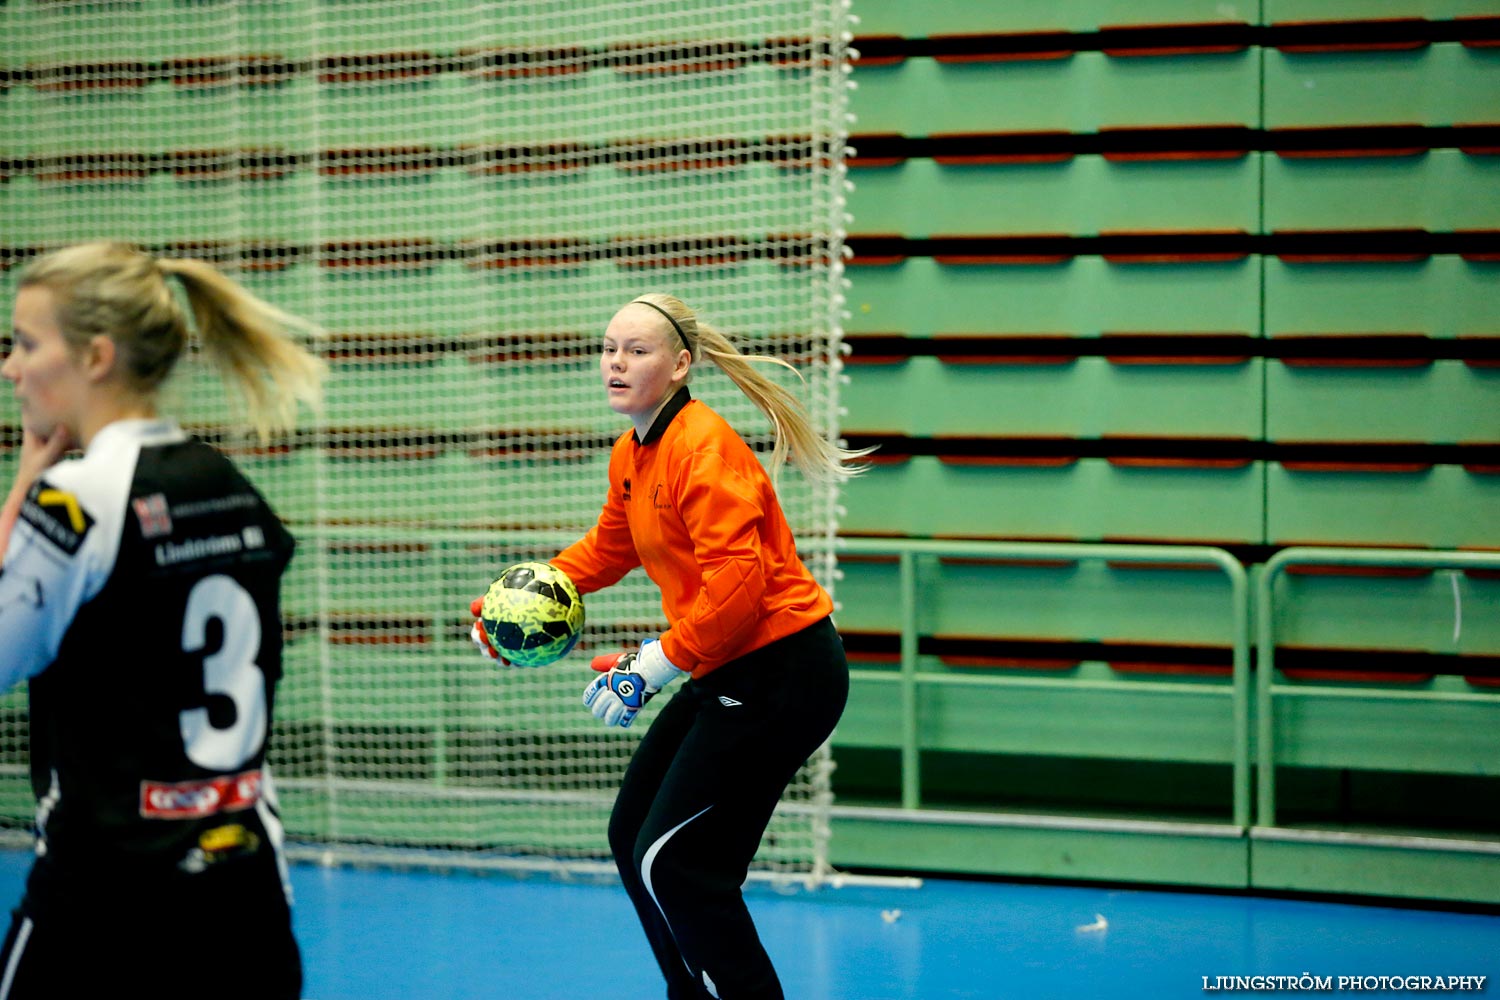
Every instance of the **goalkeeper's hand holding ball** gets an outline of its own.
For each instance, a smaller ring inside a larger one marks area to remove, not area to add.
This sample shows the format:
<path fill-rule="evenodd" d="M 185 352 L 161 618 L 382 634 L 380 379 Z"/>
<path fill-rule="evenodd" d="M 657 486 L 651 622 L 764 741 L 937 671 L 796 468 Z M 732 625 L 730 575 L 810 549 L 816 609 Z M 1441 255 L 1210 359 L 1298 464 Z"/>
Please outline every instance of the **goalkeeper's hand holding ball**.
<path fill-rule="evenodd" d="M 486 657 L 504 667 L 512 665 L 495 649 L 484 628 L 480 617 L 484 596 L 472 600 L 469 611 L 474 618 L 471 628 L 470 635 L 471 640 L 475 645 Z"/>

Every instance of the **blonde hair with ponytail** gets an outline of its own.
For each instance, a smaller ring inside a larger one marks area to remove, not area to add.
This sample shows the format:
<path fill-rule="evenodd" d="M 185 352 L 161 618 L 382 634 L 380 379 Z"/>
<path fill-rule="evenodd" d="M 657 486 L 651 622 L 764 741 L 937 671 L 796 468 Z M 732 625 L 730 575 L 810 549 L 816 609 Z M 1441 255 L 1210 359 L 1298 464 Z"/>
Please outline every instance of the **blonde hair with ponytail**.
<path fill-rule="evenodd" d="M 40 257 L 22 271 L 19 286 L 44 286 L 53 293 L 57 320 L 67 342 L 77 350 L 101 334 L 115 342 L 129 389 L 144 395 L 155 395 L 188 344 L 189 324 L 165 279 L 174 275 L 182 285 L 204 350 L 226 379 L 242 392 L 250 425 L 264 441 L 274 432 L 293 429 L 298 401 L 317 409 L 326 365 L 291 338 L 292 331 L 312 332 L 311 325 L 261 300 L 208 263 L 191 259 L 158 259 L 122 242 L 93 242 L 71 246 Z"/>
<path fill-rule="evenodd" d="M 875 449 L 847 450 L 818 433 L 800 399 L 758 370 L 757 365 L 770 364 L 785 368 L 802 377 L 790 363 L 769 355 L 743 355 L 723 333 L 699 319 L 681 300 L 661 292 L 640 295 L 632 302 L 651 306 L 671 322 L 695 361 L 704 356 L 720 368 L 771 421 L 774 443 L 771 461 L 772 477 L 790 460 L 807 478 L 826 483 L 837 483 L 862 473 L 868 466 L 854 463 Z"/>

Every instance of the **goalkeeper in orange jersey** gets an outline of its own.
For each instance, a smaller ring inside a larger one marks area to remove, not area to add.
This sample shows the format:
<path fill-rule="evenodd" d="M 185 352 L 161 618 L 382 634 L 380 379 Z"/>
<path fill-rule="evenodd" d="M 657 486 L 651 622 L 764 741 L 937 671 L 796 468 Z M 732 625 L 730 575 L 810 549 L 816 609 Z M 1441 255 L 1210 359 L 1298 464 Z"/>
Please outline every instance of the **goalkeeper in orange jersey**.
<path fill-rule="evenodd" d="M 774 470 L 789 456 L 805 475 L 836 481 L 860 471 L 848 463 L 862 453 L 845 452 L 818 435 L 795 398 L 762 374 L 754 363 L 783 361 L 744 354 L 674 297 L 652 293 L 629 302 L 613 317 L 604 334 L 599 366 L 610 406 L 634 425 L 612 447 L 607 498 L 595 527 L 550 561 L 571 577 L 583 595 L 611 585 L 639 565 L 660 589 L 669 629 L 619 657 L 585 688 L 583 703 L 607 725 L 629 726 L 646 701 L 676 681 L 684 681 L 656 717 L 627 768 L 610 820 L 608 842 L 666 984 L 668 998 L 780 998 L 783 991 L 740 893 L 750 863 L 782 792 L 809 756 L 828 738 L 847 701 L 848 671 L 842 643 L 831 622 L 832 600 L 800 560 L 770 476 L 738 432 L 687 388 L 692 369 L 707 359 L 719 366 L 768 416 L 775 430 Z"/>

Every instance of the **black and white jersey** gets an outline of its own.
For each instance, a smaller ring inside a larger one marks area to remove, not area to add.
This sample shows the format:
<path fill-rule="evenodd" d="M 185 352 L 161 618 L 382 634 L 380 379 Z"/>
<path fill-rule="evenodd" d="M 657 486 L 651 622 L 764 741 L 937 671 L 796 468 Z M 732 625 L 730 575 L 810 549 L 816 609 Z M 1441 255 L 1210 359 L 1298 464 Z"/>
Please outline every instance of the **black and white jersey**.
<path fill-rule="evenodd" d="M 96 434 L 83 457 L 50 467 L 29 490 L 0 569 L 0 685 L 30 679 L 31 777 L 37 799 L 38 855 L 60 868 L 195 872 L 219 862 L 269 849 L 279 854 L 281 832 L 265 758 L 275 687 L 281 672 L 280 578 L 292 554 L 293 541 L 261 496 L 225 457 L 167 421 L 125 419 Z"/>

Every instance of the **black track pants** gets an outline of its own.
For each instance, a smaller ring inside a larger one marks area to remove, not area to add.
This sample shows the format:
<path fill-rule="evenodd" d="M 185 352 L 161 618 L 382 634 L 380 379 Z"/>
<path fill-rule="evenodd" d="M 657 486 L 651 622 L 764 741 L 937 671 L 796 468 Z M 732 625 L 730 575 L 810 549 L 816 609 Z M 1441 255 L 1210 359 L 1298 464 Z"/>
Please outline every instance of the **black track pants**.
<path fill-rule="evenodd" d="M 679 689 L 653 722 L 628 767 L 610 820 L 609 839 L 616 863 L 668 986 L 668 1000 L 782 998 L 782 989 L 741 896 L 741 885 L 779 798 L 804 761 L 829 737 L 848 699 L 848 669 L 841 640 L 828 619 L 746 655 Z"/>

